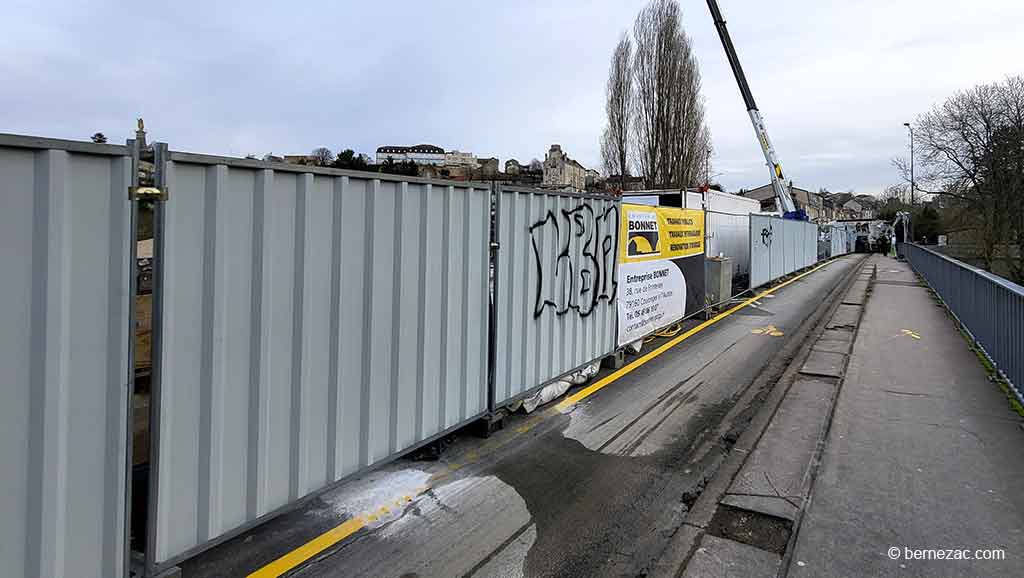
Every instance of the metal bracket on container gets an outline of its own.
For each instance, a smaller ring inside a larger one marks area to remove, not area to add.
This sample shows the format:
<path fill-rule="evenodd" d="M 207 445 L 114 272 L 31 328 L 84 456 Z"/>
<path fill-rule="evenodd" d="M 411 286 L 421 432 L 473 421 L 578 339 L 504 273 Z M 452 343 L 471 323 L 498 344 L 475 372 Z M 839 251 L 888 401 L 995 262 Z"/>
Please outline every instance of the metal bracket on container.
<path fill-rule="evenodd" d="M 151 199 L 161 201 L 167 201 L 169 197 L 169 192 L 166 187 L 162 188 L 151 186 L 130 186 L 128 191 L 129 195 L 129 199 L 133 201 L 137 199 Z"/>
<path fill-rule="evenodd" d="M 162 142 L 148 146 L 143 121 L 140 117 L 138 121 L 135 139 L 130 139 L 127 143 L 132 155 L 132 183 L 128 188 L 128 197 L 131 202 L 140 199 L 148 199 L 156 201 L 167 201 L 169 197 L 168 188 L 157 183 L 159 164 L 163 162 L 166 156 L 166 146 Z"/>

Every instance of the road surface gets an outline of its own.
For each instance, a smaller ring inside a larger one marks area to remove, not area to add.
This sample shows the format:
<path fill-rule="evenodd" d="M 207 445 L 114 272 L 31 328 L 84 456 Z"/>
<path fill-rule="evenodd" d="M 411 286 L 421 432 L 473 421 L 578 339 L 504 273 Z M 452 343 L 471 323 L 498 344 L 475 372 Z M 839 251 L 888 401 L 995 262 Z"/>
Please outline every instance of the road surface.
<path fill-rule="evenodd" d="M 506 420 L 505 429 L 486 440 L 461 434 L 436 462 L 403 459 L 321 495 L 297 510 L 271 521 L 181 565 L 185 577 L 246 576 L 349 520 L 362 520 L 356 532 L 291 569 L 286 575 L 305 578 L 351 576 L 418 578 L 551 576 L 570 577 L 633 576 L 643 574 L 658 558 L 707 474 L 707 466 L 719 456 L 697 452 L 702 442 L 720 434 L 716 426 L 805 320 L 860 259 L 848 255 L 730 315 L 599 391 L 565 414 L 547 406 L 529 416 L 518 414 Z M 280 565 L 257 575 L 275 576 L 288 565 Z"/>

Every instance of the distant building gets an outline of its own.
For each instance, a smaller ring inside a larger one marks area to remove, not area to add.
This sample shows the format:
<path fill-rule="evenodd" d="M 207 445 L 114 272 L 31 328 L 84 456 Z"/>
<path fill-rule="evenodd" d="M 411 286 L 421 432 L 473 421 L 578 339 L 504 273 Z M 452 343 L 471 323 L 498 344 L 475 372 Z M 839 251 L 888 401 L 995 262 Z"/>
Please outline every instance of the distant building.
<path fill-rule="evenodd" d="M 504 164 L 505 172 L 504 170 L 503 180 L 510 183 L 526 186 L 537 186 L 541 185 L 543 178 L 543 165 L 538 161 L 533 161 L 529 163 L 521 163 L 515 159 L 510 159 Z"/>
<path fill-rule="evenodd" d="M 790 183 L 787 188 L 798 209 L 802 209 L 807 213 L 809 221 L 816 222 L 824 222 L 823 207 L 823 200 L 820 194 L 796 187 Z M 773 184 L 768 184 L 746 191 L 741 191 L 738 195 L 760 201 L 762 211 L 769 212 L 780 212 Z"/>
<path fill-rule="evenodd" d="M 863 219 L 869 219 L 873 218 L 873 211 L 864 207 L 860 202 L 855 199 L 850 199 L 841 206 L 844 208 L 848 215 L 844 218 Z"/>
<path fill-rule="evenodd" d="M 623 178 L 619 175 L 610 175 L 604 180 L 605 188 L 611 191 L 640 191 L 645 190 L 645 178 L 641 176 L 632 176 L 628 175 Z"/>
<path fill-rule="evenodd" d="M 421 144 L 412 146 L 392 146 L 390 145 L 378 147 L 376 154 L 376 160 L 377 164 L 381 164 L 390 158 L 394 162 L 411 161 L 423 165 L 436 165 L 444 163 L 445 159 L 445 151 L 440 147 L 428 144 Z"/>
<path fill-rule="evenodd" d="M 877 197 L 867 194 L 858 194 L 853 199 L 861 206 L 859 218 L 866 219 L 875 219 L 876 209 L 879 203 Z"/>
<path fill-rule="evenodd" d="M 592 188 L 598 186 L 603 180 L 600 174 L 597 170 L 593 169 L 585 169 L 585 183 L 587 188 Z"/>
<path fill-rule="evenodd" d="M 567 188 L 578 191 L 586 190 L 586 169 L 576 161 L 563 152 L 559 144 L 552 144 L 546 156 L 543 165 L 543 176 L 542 185 L 545 187 L 562 189 Z"/>
<path fill-rule="evenodd" d="M 291 164 L 302 165 L 315 165 L 316 161 L 314 157 L 310 155 L 284 155 L 282 159 L 285 163 Z"/>
<path fill-rule="evenodd" d="M 445 152 L 443 164 L 447 166 L 467 166 L 475 168 L 478 164 L 477 159 L 471 152 L 462 152 L 455 150 Z"/>
<path fill-rule="evenodd" d="M 490 158 L 481 158 L 477 159 L 478 171 L 484 176 L 495 176 L 499 171 L 499 159 L 492 157 Z"/>
<path fill-rule="evenodd" d="M 822 216 L 823 202 L 820 194 L 799 188 L 790 186 L 790 193 L 794 199 L 798 207 L 803 208 L 808 216 L 808 219 L 812 222 L 822 222 Z"/>

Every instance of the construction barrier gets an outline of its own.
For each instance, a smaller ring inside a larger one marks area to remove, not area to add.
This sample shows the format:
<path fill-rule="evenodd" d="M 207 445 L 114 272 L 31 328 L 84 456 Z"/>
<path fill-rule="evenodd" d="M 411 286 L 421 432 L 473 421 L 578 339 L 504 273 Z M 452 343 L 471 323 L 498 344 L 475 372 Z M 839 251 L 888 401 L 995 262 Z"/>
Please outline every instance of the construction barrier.
<path fill-rule="evenodd" d="M 496 315 L 493 410 L 531 393 L 552 380 L 612 353 L 615 349 L 618 250 L 619 242 L 620 203 L 613 197 L 502 186 L 497 190 L 496 207 L 495 311 Z"/>
<path fill-rule="evenodd" d="M 147 148 L 142 131 L 123 147 L 0 134 L 0 261 L 7 278 L 0 313 L 0 424 L 0 458 L 11 475 L 0 476 L 0 568 L 15 577 L 125 578 L 130 559 L 145 561 L 137 573 L 154 576 L 339 482 L 417 448 L 595 363 L 622 346 L 705 308 L 705 244 L 748 269 L 753 287 L 814 263 L 818 228 L 808 224 L 741 212 L 744 201 L 675 191 L 682 208 L 624 204 L 616 197 L 414 178 L 175 152 L 160 142 Z M 154 208 L 151 388 L 135 392 L 133 367 L 135 230 L 143 195 Z M 148 482 L 128 469 L 134 422 L 148 441 Z M 148 398 L 148 415 L 134 421 L 129 393 Z M 723 208 L 736 204 L 722 221 L 704 212 L 707 203 Z M 129 557 L 129 521 L 135 532 L 140 556 Z M 136 507 L 128 489 L 141 486 Z"/>
<path fill-rule="evenodd" d="M 128 191 L 133 182 L 131 151 L 128 147 L 5 135 L 0 135 L 0 265 L 4 278 L 0 312 L 0 463 L 4 463 L 0 483 L 0 563 L 4 576 L 34 578 L 120 578 L 126 576 L 127 552 L 126 512 L 131 308 L 132 226 Z"/>
<path fill-rule="evenodd" d="M 156 149 L 157 186 L 171 191 L 157 211 L 155 328 L 158 334 L 154 379 L 148 565 L 151 573 L 158 571 L 349 475 L 392 458 L 425 441 L 480 417 L 487 409 L 487 331 L 490 192 L 477 186 L 177 153 Z"/>
<path fill-rule="evenodd" d="M 750 287 L 754 288 L 770 282 L 813 264 L 818 261 L 818 225 L 809 222 L 793 220 L 767 215 L 752 215 L 750 217 L 750 246 L 751 264 Z"/>

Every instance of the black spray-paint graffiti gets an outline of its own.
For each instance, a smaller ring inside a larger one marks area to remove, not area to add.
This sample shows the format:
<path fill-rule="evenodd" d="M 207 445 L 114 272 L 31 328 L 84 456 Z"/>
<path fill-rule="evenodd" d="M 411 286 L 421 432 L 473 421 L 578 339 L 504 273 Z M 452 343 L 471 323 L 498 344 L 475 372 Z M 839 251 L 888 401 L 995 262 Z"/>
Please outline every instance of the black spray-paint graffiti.
<path fill-rule="evenodd" d="M 582 317 L 589 316 L 602 300 L 610 302 L 616 295 L 615 256 L 618 246 L 619 208 L 612 204 L 605 208 L 595 208 L 589 203 L 584 203 L 572 209 L 559 211 L 560 216 L 549 210 L 544 219 L 529 227 L 537 275 L 537 282 L 534 318 L 541 316 L 548 305 L 560 316 L 574 309 Z M 552 257 L 552 246 L 555 250 Z"/>
<path fill-rule="evenodd" d="M 772 243 L 773 229 L 771 224 L 767 225 L 769 226 L 763 228 L 761 232 L 761 236 L 762 242 L 766 247 L 770 247 Z"/>

